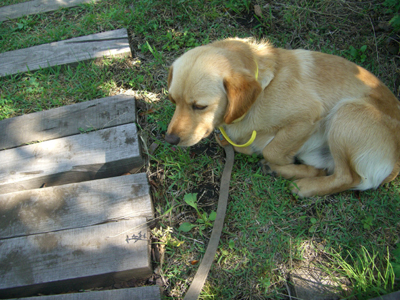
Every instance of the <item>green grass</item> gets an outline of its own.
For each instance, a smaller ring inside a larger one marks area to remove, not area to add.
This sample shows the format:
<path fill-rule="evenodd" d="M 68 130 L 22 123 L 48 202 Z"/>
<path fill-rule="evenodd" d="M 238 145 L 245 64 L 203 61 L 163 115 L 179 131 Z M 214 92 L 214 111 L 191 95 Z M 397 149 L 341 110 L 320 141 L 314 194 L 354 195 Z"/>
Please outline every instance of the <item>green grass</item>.
<path fill-rule="evenodd" d="M 343 257 L 342 254 L 336 252 L 329 255 L 332 263 L 322 267 L 336 281 L 340 279 L 347 278 L 355 283 L 352 289 L 350 297 L 353 296 L 364 299 L 369 299 L 380 294 L 385 294 L 387 290 L 394 286 L 395 278 L 396 276 L 390 261 L 390 254 L 383 258 L 379 257 L 382 253 L 369 252 L 363 245 L 360 251 L 357 252 L 355 258 L 349 250 L 344 254 L 348 257 Z"/>
<path fill-rule="evenodd" d="M 156 262 L 156 271 L 165 281 L 165 299 L 179 299 L 183 297 L 198 267 L 195 261 L 200 260 L 205 251 L 212 228 L 200 226 L 198 212 L 185 201 L 185 195 L 197 194 L 196 209 L 208 216 L 216 210 L 219 183 L 224 163 L 223 153 L 212 137 L 190 148 L 171 147 L 162 140 L 175 107 L 168 100 L 166 86 L 169 65 L 180 55 L 191 48 L 230 36 L 253 36 L 259 39 L 269 39 L 278 47 L 311 49 L 343 56 L 371 70 L 395 93 L 399 94 L 399 70 L 398 59 L 387 51 L 387 39 L 396 35 L 389 23 L 395 12 L 387 14 L 385 6 L 375 2 L 354 2 L 293 0 L 273 2 L 267 1 L 199 0 L 187 1 L 183 0 L 163 1 L 159 0 L 121 1 L 114 0 L 82 5 L 49 13 L 25 17 L 0 23 L 0 53 L 84 35 L 127 27 L 133 52 L 132 58 L 111 58 L 65 67 L 57 67 L 0 78 L 0 119 L 116 94 L 131 89 L 135 91 L 138 99 L 138 123 L 146 148 L 155 142 L 160 146 L 148 158 L 147 171 L 151 182 L 154 205 L 159 222 L 153 230 L 155 245 L 164 253 L 162 260 Z M 349 299 L 365 299 L 399 289 L 400 179 L 373 191 L 359 192 L 350 191 L 331 196 L 298 199 L 289 193 L 287 180 L 263 175 L 257 163 L 258 157 L 236 154 L 227 214 L 218 252 L 202 294 L 202 299 L 280 299 L 287 295 L 291 271 L 305 262 L 307 249 L 311 247 L 317 261 L 329 276 L 340 279 L 343 296 Z M 196 225 L 189 231 L 178 231 L 184 222 Z M 253 12 L 254 4 L 259 4 L 263 14 L 256 17 Z M 377 30 L 380 23 L 389 24 L 386 30 Z"/>
<path fill-rule="evenodd" d="M 0 7 L 11 5 L 17 4 L 30 1 L 31 0 L 2 0 L 1 4 L 0 2 Z"/>
<path fill-rule="evenodd" d="M 133 66 L 129 59 L 113 58 L 107 58 L 100 62 L 79 63 L 74 67 L 67 66 L 63 67 L 58 66 L 53 68 L 43 69 L 35 72 L 31 72 L 0 78 L 0 119 L 11 117 L 17 115 L 39 111 L 73 103 L 105 97 L 114 94 L 119 86 L 123 85 L 127 87 L 137 87 L 136 79 L 138 75 L 134 73 L 138 66 Z M 114 71 L 113 68 L 118 68 L 118 71 Z M 116 90 L 113 93 L 109 91 Z"/>
<path fill-rule="evenodd" d="M 95 33 L 119 28 L 128 27 L 135 21 L 134 16 L 129 9 L 119 2 L 104 1 L 97 5 L 89 4 L 83 4 L 79 6 L 66 9 L 61 9 L 53 13 L 25 16 L 12 21 L 3 22 L 0 30 L 0 34 L 3 38 L 0 41 L 0 51 L 4 52 L 33 46 L 51 42 L 63 40 L 77 36 L 87 35 Z"/>

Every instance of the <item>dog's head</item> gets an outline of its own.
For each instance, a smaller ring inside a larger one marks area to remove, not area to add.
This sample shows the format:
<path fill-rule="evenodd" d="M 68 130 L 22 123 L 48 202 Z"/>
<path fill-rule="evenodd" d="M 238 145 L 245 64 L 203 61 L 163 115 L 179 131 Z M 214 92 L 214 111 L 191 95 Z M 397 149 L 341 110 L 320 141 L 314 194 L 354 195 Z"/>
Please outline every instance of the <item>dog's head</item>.
<path fill-rule="evenodd" d="M 225 40 L 205 46 L 201 46 L 189 51 L 177 59 L 170 68 L 168 79 L 169 98 L 176 106 L 175 112 L 168 128 L 165 141 L 180 146 L 192 146 L 210 134 L 215 127 L 231 123 L 245 114 L 256 100 L 261 91 L 261 87 L 256 78 L 258 70 L 258 66 L 251 48 L 246 42 L 239 40 Z"/>

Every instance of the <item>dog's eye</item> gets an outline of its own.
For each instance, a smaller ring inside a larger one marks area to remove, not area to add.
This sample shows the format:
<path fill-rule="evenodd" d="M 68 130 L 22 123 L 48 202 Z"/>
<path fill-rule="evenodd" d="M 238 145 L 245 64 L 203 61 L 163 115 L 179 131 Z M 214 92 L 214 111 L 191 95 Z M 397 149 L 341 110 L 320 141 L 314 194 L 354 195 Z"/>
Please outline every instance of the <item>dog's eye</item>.
<path fill-rule="evenodd" d="M 207 106 L 197 105 L 198 104 L 193 104 L 193 110 L 203 110 L 207 108 Z"/>

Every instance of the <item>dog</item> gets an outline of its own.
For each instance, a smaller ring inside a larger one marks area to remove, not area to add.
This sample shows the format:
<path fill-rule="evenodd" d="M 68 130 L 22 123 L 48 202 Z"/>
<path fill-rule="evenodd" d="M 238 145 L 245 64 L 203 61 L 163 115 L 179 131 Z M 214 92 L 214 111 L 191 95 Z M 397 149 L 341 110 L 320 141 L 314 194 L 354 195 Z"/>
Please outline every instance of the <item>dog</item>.
<path fill-rule="evenodd" d="M 169 98 L 176 106 L 165 137 L 170 144 L 182 146 L 192 146 L 211 134 L 215 128 L 222 127 L 235 146 L 235 151 L 247 154 L 262 154 L 264 164 L 269 173 L 293 180 L 291 190 L 300 197 L 319 196 L 336 193 L 349 189 L 362 190 L 377 188 L 380 184 L 390 182 L 398 175 L 400 168 L 400 107 L 398 99 L 380 80 L 363 68 L 341 57 L 307 50 L 287 50 L 273 47 L 269 42 L 248 39 L 230 38 L 192 49 L 174 61 L 169 70 L 168 81 Z M 252 134 L 256 134 L 255 140 L 246 145 Z"/>

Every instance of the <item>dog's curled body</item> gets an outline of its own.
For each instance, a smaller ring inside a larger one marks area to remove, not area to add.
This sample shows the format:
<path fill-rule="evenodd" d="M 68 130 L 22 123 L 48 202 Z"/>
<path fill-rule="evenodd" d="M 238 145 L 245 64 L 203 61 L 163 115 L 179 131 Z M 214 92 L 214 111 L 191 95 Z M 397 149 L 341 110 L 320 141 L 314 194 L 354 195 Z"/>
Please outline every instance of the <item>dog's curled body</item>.
<path fill-rule="evenodd" d="M 351 62 L 337 56 L 304 50 L 287 50 L 276 48 L 265 42 L 258 43 L 248 39 L 228 39 L 190 50 L 175 61 L 170 69 L 168 83 L 170 100 L 176 104 L 176 110 L 169 125 L 166 139 L 175 144 L 186 146 L 193 145 L 211 133 L 215 127 L 223 126 L 229 137 L 238 144 L 248 141 L 254 129 L 258 133 L 255 141 L 248 147 L 234 149 L 247 154 L 261 153 L 270 170 L 286 178 L 294 179 L 293 192 L 301 196 L 325 195 L 349 189 L 363 190 L 376 187 L 395 178 L 400 170 L 400 105 L 393 93 L 371 73 Z M 294 164 L 295 157 L 303 164 Z"/>

